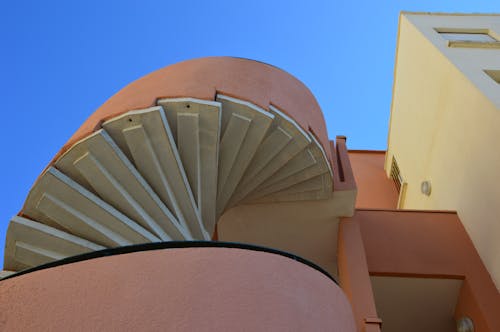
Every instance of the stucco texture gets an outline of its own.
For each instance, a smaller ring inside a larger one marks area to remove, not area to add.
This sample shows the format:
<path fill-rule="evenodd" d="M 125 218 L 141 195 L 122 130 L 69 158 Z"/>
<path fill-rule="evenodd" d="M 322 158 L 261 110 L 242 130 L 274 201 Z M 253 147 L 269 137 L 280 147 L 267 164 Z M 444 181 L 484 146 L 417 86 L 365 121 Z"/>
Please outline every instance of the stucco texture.
<path fill-rule="evenodd" d="M 109 99 L 88 118 L 64 146 L 58 156 L 78 140 L 86 136 L 99 127 L 102 121 L 133 109 L 140 109 L 154 106 L 157 99 L 162 98 L 190 97 L 207 100 L 215 100 L 215 95 L 219 93 L 251 102 L 265 109 L 272 104 L 295 120 L 304 130 L 312 132 L 318 139 L 330 160 L 329 144 L 326 126 L 322 112 L 314 96 L 304 84 L 288 73 L 276 67 L 252 60 L 229 57 L 208 57 L 181 62 L 155 71 L 129 84 Z"/>
<path fill-rule="evenodd" d="M 349 303 L 342 291 L 335 283 L 323 274 L 307 265 L 277 254 L 232 248 L 181 248 L 175 249 L 147 251 L 93 259 L 34 272 L 0 282 L 0 330 L 7 331 L 280 331 L 355 331 L 354 321 Z"/>
<path fill-rule="evenodd" d="M 349 157 L 357 186 L 356 208 L 396 209 L 398 201 L 398 193 L 392 180 L 388 178 L 384 170 L 385 151 L 365 151 L 357 150 L 355 151 L 349 151 Z"/>
<path fill-rule="evenodd" d="M 464 316 L 471 317 L 475 323 L 475 331 L 500 331 L 500 295 L 497 291 L 494 283 L 479 256 L 471 240 L 456 213 L 448 212 L 411 211 L 407 210 L 393 211 L 367 210 L 357 210 L 355 216 L 349 219 L 349 223 L 358 223 L 361 231 L 366 258 L 367 269 L 370 275 L 381 276 L 395 276 L 460 279 L 464 280 L 455 311 L 455 319 Z"/>

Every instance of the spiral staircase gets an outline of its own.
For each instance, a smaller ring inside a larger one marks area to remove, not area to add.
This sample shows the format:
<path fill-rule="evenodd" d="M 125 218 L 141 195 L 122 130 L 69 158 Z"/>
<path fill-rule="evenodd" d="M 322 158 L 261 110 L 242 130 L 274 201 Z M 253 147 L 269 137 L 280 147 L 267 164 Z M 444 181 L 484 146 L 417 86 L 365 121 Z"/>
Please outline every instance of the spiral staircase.
<path fill-rule="evenodd" d="M 213 236 L 217 220 L 230 208 L 243 204 L 329 199 L 332 193 L 333 174 L 323 147 L 312 133 L 305 130 L 282 111 L 271 105 L 266 110 L 252 103 L 218 93 L 213 101 L 190 98 L 172 98 L 158 99 L 154 107 L 132 110 L 105 120 L 98 129 L 74 144 L 55 160 L 41 175 L 27 197 L 22 212 L 11 220 L 7 234 L 4 270 L 18 271 L 63 258 L 101 249 L 142 243 L 178 240 L 210 240 Z"/>

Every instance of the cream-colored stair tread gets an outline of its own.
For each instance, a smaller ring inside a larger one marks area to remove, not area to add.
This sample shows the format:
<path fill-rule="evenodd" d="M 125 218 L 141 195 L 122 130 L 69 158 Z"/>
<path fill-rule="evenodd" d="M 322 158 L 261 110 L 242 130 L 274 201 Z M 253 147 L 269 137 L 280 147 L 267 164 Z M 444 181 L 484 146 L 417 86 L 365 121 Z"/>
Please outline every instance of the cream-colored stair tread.
<path fill-rule="evenodd" d="M 219 216 L 224 210 L 232 195 L 252 160 L 264 138 L 274 118 L 273 114 L 251 103 L 222 95 L 217 95 L 216 100 L 222 104 L 221 134 L 219 162 L 218 190 L 217 203 L 217 212 Z"/>
<path fill-rule="evenodd" d="M 255 201 L 266 201 L 260 198 L 268 197 L 272 194 L 280 192 L 297 185 L 297 188 L 304 188 L 304 182 L 326 173 L 331 179 L 331 170 L 325 154 L 321 146 L 314 136 L 310 135 L 311 139 L 310 144 L 287 163 L 271 177 L 263 183 L 251 194 L 247 197 L 246 202 Z M 326 195 L 324 199 L 328 198 L 332 187 L 332 182 L 323 182 Z M 308 200 L 311 195 L 303 195 L 303 200 Z M 293 200 L 297 200 L 301 195 L 295 195 Z"/>
<path fill-rule="evenodd" d="M 149 185 L 131 163 L 105 130 L 101 129 L 72 146 L 63 156 L 56 161 L 55 167 L 87 189 L 94 192 L 103 200 L 163 240 L 171 240 L 167 232 L 177 231 L 175 235 L 176 239 L 183 239 L 182 233 L 175 227 L 176 221 L 172 214 Z M 165 221 L 160 225 L 157 221 Z"/>
<path fill-rule="evenodd" d="M 207 235 L 202 223 L 201 217 L 192 193 L 169 125 L 163 110 L 159 105 L 148 109 L 131 111 L 105 122 L 103 126 L 120 148 L 126 152 L 140 174 L 150 185 L 178 222 L 186 231 L 182 235 L 187 239 L 206 239 Z"/>
<path fill-rule="evenodd" d="M 101 245 L 111 247 L 128 245 L 136 243 L 155 242 L 160 241 L 160 239 L 83 187 L 53 167 L 50 167 L 39 179 L 36 186 L 31 191 L 24 206 L 23 213 L 30 218 Z"/>
<path fill-rule="evenodd" d="M 214 233 L 216 220 L 216 208 L 218 165 L 221 113 L 221 104 L 217 102 L 188 98 L 176 98 L 174 99 L 160 99 L 156 103 L 163 107 L 170 127 L 178 148 L 180 157 L 185 168 L 188 179 L 206 230 L 210 234 Z"/>
<path fill-rule="evenodd" d="M 4 270 L 0 270 L 0 280 L 9 276 L 15 273 L 16 273 L 16 271 Z"/>
<path fill-rule="evenodd" d="M 328 172 L 322 174 L 300 183 L 296 184 L 278 192 L 276 192 L 258 199 L 251 201 L 251 203 L 280 202 L 307 200 L 321 200 L 331 198 L 331 191 L 327 188 L 330 188 L 332 184 L 332 180 Z"/>
<path fill-rule="evenodd" d="M 231 200 L 229 206 L 233 206 L 238 203 L 265 181 L 271 177 L 289 161 L 307 146 L 311 143 L 311 139 L 303 129 L 284 113 L 270 105 L 270 111 L 274 116 L 274 120 L 268 133 L 246 171 Z"/>
<path fill-rule="evenodd" d="M 8 270 L 17 271 L 32 267 L 67 257 L 98 250 L 106 248 L 81 238 L 32 220 L 18 216 L 14 216 L 11 220 L 7 231 L 6 254 L 4 268 Z"/>

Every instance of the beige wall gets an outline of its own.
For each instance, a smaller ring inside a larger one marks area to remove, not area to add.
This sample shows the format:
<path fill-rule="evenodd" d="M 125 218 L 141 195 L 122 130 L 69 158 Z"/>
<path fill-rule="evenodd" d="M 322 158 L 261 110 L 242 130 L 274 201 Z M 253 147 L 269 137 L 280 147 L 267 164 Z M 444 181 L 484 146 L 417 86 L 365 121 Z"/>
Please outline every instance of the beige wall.
<path fill-rule="evenodd" d="M 408 15 L 402 14 L 400 21 L 387 159 L 385 167 L 389 174 L 392 155 L 396 157 L 404 181 L 408 184 L 403 208 L 415 209 L 456 210 L 498 288 L 500 281 L 500 203 L 500 153 L 497 146 L 500 141 L 500 86 L 488 77 L 482 69 L 500 69 L 500 49 L 449 48 L 446 42 L 433 28 L 489 27 L 494 35 L 500 35 L 500 16 L 454 16 L 432 15 Z M 429 197 L 420 192 L 420 183 L 425 180 L 431 181 L 432 192 Z"/>
<path fill-rule="evenodd" d="M 410 23 L 419 29 L 420 33 L 424 35 L 458 70 L 498 108 L 500 108 L 500 96 L 498 84 L 485 73 L 484 70 L 493 69 L 500 70 L 500 45 L 496 48 L 484 47 L 480 47 L 476 43 L 476 47 L 448 47 L 448 41 L 438 34 L 435 29 L 441 30 L 474 31 L 482 30 L 487 31 L 489 35 L 500 41 L 500 15 L 417 15 L 406 14 L 405 16 Z"/>
<path fill-rule="evenodd" d="M 351 197 L 341 197 L 339 192 L 334 192 L 333 198 L 326 200 L 243 205 L 237 206 L 227 211 L 220 219 L 217 225 L 218 240 L 223 241 L 244 243 L 264 246 L 289 252 L 307 259 L 320 266 L 332 275 L 337 277 L 337 252 L 338 224 L 340 216 L 352 216 L 353 212 L 350 206 Z"/>

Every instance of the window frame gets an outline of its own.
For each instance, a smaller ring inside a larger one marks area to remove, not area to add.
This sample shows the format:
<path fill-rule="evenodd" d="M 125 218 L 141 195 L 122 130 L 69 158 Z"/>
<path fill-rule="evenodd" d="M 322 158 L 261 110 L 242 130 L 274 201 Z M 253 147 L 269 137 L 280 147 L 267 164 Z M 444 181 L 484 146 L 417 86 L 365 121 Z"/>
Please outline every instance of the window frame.
<path fill-rule="evenodd" d="M 441 38 L 447 42 L 447 47 L 464 48 L 500 48 L 500 37 L 495 34 L 494 32 L 489 29 L 483 28 L 434 28 L 435 32 L 439 34 Z M 479 34 L 486 35 L 493 39 L 493 41 L 457 40 L 451 40 L 447 39 L 440 34 L 454 34 L 452 33 L 461 34 Z"/>

